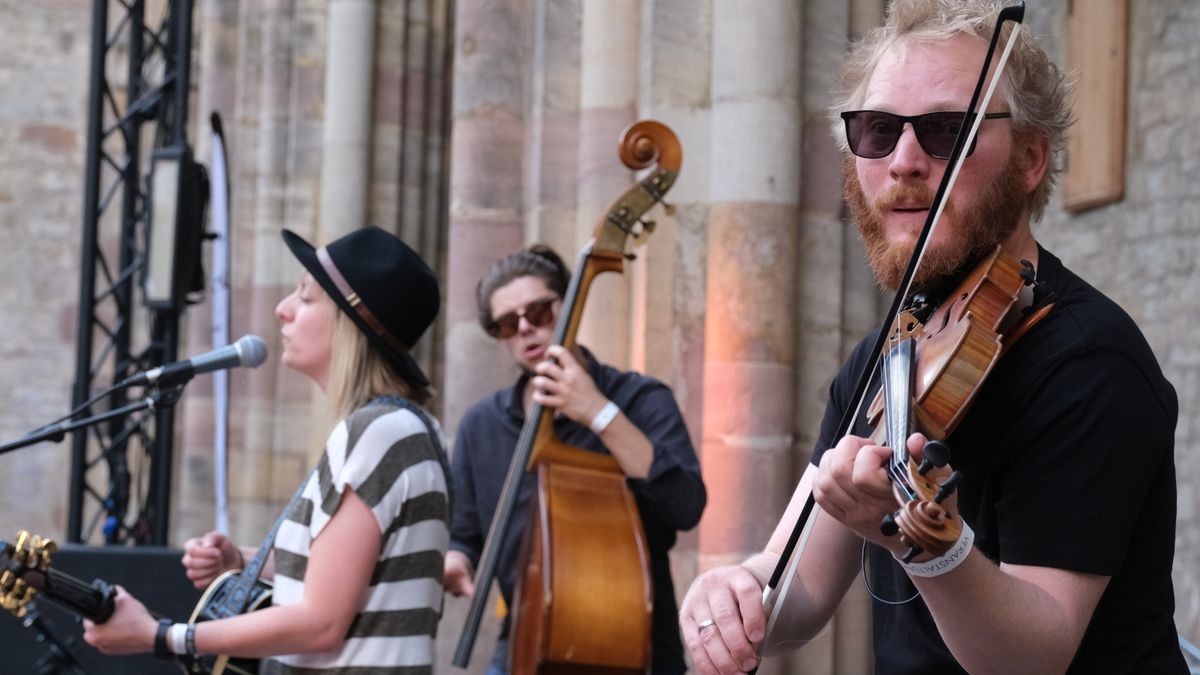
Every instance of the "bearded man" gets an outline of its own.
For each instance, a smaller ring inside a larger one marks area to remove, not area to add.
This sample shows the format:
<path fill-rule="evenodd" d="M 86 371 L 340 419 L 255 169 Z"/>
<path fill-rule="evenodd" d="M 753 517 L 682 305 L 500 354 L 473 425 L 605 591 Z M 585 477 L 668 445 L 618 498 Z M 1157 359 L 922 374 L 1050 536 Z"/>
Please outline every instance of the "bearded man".
<path fill-rule="evenodd" d="M 941 557 L 925 553 L 914 558 L 898 536 L 882 534 L 880 523 L 898 508 L 886 470 L 893 451 L 874 442 L 865 419 L 856 420 L 850 435 L 834 437 L 873 342 L 872 335 L 858 345 L 833 382 L 817 445 L 792 500 L 764 551 L 741 564 L 709 570 L 691 585 L 680 610 L 681 632 L 698 673 L 740 673 L 757 667 L 759 654 L 802 644 L 820 631 L 861 569 L 871 595 L 876 672 L 885 673 L 1187 673 L 1173 620 L 1172 568 L 1176 506 L 1173 449 L 1178 400 L 1140 331 L 1124 311 L 1073 273 L 1035 240 L 1030 226 L 1044 211 L 1054 181 L 1053 158 L 1063 148 L 1070 119 L 1065 79 L 1032 38 L 1022 31 L 1005 68 L 913 286 L 936 297 L 996 247 L 1033 265 L 1042 298 L 1054 300 L 1047 314 L 1006 350 L 949 439 L 952 467 L 962 473 L 956 495 L 945 502 L 951 519 L 961 519 L 962 534 Z M 879 282 L 896 288 L 931 206 L 982 65 L 1000 5 L 986 0 L 894 0 L 885 25 L 854 46 L 842 73 L 842 96 L 832 110 L 841 147 L 846 198 Z M 810 492 L 821 507 L 773 633 L 767 637 L 762 591 Z M 920 459 L 927 439 L 914 433 L 906 447 Z"/>

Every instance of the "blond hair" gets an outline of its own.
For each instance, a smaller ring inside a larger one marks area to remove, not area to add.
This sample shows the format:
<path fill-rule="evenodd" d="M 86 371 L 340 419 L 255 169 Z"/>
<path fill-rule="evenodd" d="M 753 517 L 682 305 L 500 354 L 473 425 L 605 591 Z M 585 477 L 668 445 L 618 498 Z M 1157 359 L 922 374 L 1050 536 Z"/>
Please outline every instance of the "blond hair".
<path fill-rule="evenodd" d="M 431 395 L 427 388 L 409 381 L 392 367 L 381 351 L 375 347 L 357 325 L 343 311 L 336 311 L 331 339 L 333 346 L 327 388 L 327 394 L 333 409 L 339 417 L 346 415 L 378 396 L 393 395 L 405 398 L 419 405 L 424 405 Z"/>
<path fill-rule="evenodd" d="M 853 45 L 840 73 L 839 90 L 830 109 L 835 139 L 843 153 L 849 152 L 840 113 L 860 109 L 865 99 L 867 86 L 882 57 L 892 49 L 902 50 L 913 44 L 947 39 L 962 34 L 974 36 L 986 42 L 990 41 L 997 15 L 1004 4 L 996 0 L 894 0 L 889 7 L 885 24 L 869 32 Z M 1068 128 L 1072 122 L 1069 99 L 1072 87 L 1058 67 L 1051 62 L 1028 30 L 1021 30 L 1003 74 L 1003 86 L 999 90 L 1011 112 L 1014 134 L 1047 139 L 1052 158 L 1065 150 Z M 1041 217 L 1060 170 L 1052 160 L 1046 173 L 1030 197 L 1030 211 L 1033 221 Z M 1001 44 L 1007 36 L 1012 27 L 1005 27 Z"/>

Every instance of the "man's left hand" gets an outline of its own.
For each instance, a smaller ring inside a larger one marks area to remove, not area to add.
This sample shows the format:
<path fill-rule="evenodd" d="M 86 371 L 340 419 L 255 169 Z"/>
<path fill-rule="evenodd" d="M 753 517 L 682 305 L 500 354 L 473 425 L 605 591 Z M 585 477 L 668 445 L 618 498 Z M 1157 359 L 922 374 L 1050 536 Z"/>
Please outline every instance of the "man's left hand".
<path fill-rule="evenodd" d="M 847 436 L 822 456 L 819 473 L 814 483 L 814 497 L 821 508 L 861 537 L 890 550 L 896 555 L 904 555 L 908 549 L 901 544 L 898 536 L 884 536 L 880 530 L 883 517 L 896 511 L 898 505 L 886 467 L 892 456 L 892 449 L 865 438 Z M 908 437 L 907 448 L 917 463 L 923 458 L 923 449 L 927 439 L 920 433 Z M 948 466 L 930 473 L 931 478 L 943 478 L 951 472 Z M 952 514 L 957 512 L 952 498 L 943 504 Z"/>

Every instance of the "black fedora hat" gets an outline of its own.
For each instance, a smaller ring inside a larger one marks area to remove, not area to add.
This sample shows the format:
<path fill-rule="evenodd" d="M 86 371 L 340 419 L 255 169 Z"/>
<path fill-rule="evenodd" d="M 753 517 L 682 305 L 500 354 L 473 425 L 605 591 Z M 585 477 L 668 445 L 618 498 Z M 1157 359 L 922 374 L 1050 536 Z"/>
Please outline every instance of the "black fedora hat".
<path fill-rule="evenodd" d="M 291 230 L 283 229 L 282 236 L 288 247 L 343 312 L 347 314 L 396 369 L 401 375 L 425 387 L 430 383 L 411 355 L 412 347 L 434 321 L 440 306 L 439 284 L 434 273 L 420 256 L 396 236 L 374 226 L 368 226 L 345 235 L 318 250 Z"/>

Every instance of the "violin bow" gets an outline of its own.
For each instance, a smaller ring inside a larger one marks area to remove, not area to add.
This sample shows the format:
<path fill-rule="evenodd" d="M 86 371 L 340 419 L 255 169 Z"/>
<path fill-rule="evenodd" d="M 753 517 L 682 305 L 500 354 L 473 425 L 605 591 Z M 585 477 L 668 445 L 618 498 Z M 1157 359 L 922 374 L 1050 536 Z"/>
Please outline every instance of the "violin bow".
<path fill-rule="evenodd" d="M 930 210 L 915 245 L 914 250 L 888 311 L 887 317 L 896 317 L 907 299 L 916 273 L 924 256 L 929 239 L 939 222 L 949 194 L 967 157 L 963 151 L 973 143 L 984 115 L 974 115 L 975 110 L 986 110 L 994 93 L 1019 33 L 1024 16 L 1025 7 L 1022 1 L 999 12 L 980 75 L 972 94 L 964 119 L 973 123 L 961 125 L 948 162 L 949 170 L 943 174 L 934 201 L 936 208 Z M 766 633 L 758 646 L 760 657 L 783 607 L 780 599 L 787 596 L 819 510 L 810 491 L 772 575 L 763 589 L 762 602 L 769 615 Z M 893 322 L 885 320 L 869 353 L 868 360 L 860 374 L 851 400 L 856 402 L 842 415 L 835 438 L 841 438 L 848 434 L 855 420 L 861 415 L 868 388 L 876 373 Z M 1005 22 L 1012 22 L 1013 26 L 987 90 L 980 99 Z"/>

